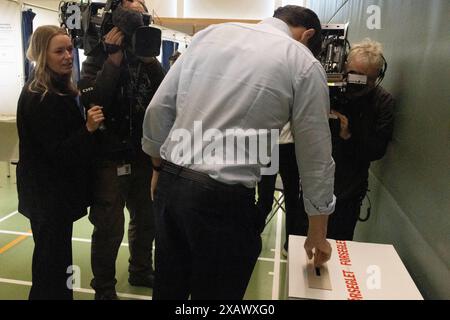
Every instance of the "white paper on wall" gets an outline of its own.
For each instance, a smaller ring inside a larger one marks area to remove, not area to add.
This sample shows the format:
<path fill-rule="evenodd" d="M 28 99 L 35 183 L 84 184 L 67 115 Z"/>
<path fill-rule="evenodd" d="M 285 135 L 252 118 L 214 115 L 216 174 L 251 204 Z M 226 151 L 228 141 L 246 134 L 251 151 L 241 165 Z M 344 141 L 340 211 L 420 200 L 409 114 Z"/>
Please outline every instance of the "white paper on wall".
<path fill-rule="evenodd" d="M 0 3 L 0 95 L 2 98 L 0 105 L 0 117 L 15 115 L 16 111 L 17 102 L 23 83 L 23 58 L 21 41 L 20 6 L 14 2 L 2 1 Z"/>

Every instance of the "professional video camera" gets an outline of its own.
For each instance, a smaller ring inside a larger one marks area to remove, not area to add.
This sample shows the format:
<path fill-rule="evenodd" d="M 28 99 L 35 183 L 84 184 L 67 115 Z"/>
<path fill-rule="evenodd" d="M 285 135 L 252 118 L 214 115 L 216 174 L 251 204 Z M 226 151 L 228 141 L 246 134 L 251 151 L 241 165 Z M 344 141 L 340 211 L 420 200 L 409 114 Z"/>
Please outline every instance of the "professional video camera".
<path fill-rule="evenodd" d="M 347 39 L 348 29 L 349 23 L 345 24 L 328 24 L 322 25 L 322 50 L 318 58 L 327 73 L 328 84 L 330 91 L 331 102 L 339 102 L 345 92 L 350 88 L 356 86 L 360 87 L 367 84 L 367 76 L 365 76 L 354 74 L 347 74 L 345 71 L 345 65 L 350 48 L 350 44 Z"/>
<path fill-rule="evenodd" d="M 327 73 L 327 77 L 330 94 L 331 105 L 334 110 L 340 111 L 347 104 L 346 92 L 351 91 L 360 91 L 367 83 L 367 76 L 352 74 L 347 74 L 345 70 L 345 65 L 350 48 L 350 44 L 347 39 L 349 23 L 345 24 L 328 24 L 322 25 L 322 50 L 318 58 Z M 340 120 L 335 118 L 330 118 L 330 125 L 333 132 L 340 132 Z"/>
<path fill-rule="evenodd" d="M 122 0 L 107 0 L 106 3 L 91 2 L 85 3 L 80 3 L 73 1 L 61 1 L 59 7 L 59 18 L 61 26 L 66 28 L 71 36 L 75 47 L 80 49 L 84 49 L 85 55 L 95 55 L 101 50 L 104 45 L 103 40 L 106 34 L 115 26 L 119 28 L 125 35 L 124 47 L 136 56 L 145 57 L 154 57 L 160 55 L 161 39 L 161 30 L 151 27 L 152 17 L 147 13 L 142 14 L 122 8 Z"/>

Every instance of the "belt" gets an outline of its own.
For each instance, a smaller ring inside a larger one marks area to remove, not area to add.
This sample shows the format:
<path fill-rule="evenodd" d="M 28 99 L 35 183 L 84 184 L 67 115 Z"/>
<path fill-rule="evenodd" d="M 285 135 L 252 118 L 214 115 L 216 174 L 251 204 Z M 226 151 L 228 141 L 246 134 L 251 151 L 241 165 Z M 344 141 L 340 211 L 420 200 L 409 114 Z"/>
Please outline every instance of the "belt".
<path fill-rule="evenodd" d="M 177 165 L 167 161 L 163 160 L 161 167 L 161 171 L 195 182 L 199 183 L 210 188 L 217 189 L 222 189 L 223 191 L 234 192 L 247 195 L 254 195 L 254 188 L 248 188 L 242 185 L 237 184 L 233 185 L 226 184 L 213 179 L 209 175 L 202 173 L 183 167 Z"/>

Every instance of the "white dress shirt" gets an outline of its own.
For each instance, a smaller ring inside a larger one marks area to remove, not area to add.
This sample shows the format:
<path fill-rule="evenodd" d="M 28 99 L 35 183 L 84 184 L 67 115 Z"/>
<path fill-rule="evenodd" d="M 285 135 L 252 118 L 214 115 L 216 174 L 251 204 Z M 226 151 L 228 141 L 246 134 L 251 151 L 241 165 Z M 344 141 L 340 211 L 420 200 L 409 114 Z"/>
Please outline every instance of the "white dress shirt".
<path fill-rule="evenodd" d="M 197 34 L 184 54 L 180 57 L 166 76 L 147 109 L 144 125 L 143 150 L 152 157 L 160 157 L 174 163 L 208 175 L 212 178 L 228 184 L 240 184 L 253 188 L 261 178 L 261 164 L 207 164 L 196 161 L 208 145 L 205 141 L 200 148 L 195 148 L 187 161 L 174 156 L 179 150 L 179 142 L 173 134 L 181 129 L 194 136 L 194 121 L 201 121 L 203 132 L 213 128 L 225 133 L 227 129 L 282 129 L 290 119 L 295 144 L 299 170 L 304 194 L 305 208 L 309 215 L 329 214 L 334 211 L 335 199 L 333 191 L 335 165 L 332 158 L 331 137 L 328 119 L 330 109 L 329 94 L 325 71 L 306 46 L 294 40 L 287 24 L 276 18 L 269 18 L 256 25 L 235 23 L 229 23 L 211 26 Z"/>

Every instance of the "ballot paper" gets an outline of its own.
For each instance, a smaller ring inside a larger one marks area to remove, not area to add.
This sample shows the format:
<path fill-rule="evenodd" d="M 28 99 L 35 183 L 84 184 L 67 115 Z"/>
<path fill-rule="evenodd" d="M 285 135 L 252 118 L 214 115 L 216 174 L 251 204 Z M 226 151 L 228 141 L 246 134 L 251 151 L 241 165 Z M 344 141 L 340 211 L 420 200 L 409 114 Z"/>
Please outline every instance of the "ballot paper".
<path fill-rule="evenodd" d="M 309 288 L 325 290 L 332 290 L 331 281 L 327 264 L 324 265 L 319 268 L 316 268 L 313 263 L 313 260 L 307 262 L 307 280 Z"/>
<path fill-rule="evenodd" d="M 340 300 L 424 300 L 396 251 L 392 245 L 375 244 L 329 240 L 333 251 L 331 259 L 317 271 L 307 256 L 303 247 L 306 238 L 292 235 L 289 238 L 287 293 L 289 299 Z"/>

